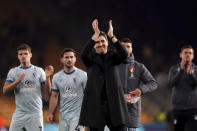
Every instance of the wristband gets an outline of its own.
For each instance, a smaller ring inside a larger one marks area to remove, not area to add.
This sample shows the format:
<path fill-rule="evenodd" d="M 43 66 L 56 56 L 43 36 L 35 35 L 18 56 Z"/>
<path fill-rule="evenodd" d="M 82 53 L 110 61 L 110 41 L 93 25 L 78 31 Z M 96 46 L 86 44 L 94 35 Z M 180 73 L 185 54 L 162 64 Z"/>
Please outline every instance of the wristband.
<path fill-rule="evenodd" d="M 112 39 L 116 36 L 114 34 L 110 39 Z"/>

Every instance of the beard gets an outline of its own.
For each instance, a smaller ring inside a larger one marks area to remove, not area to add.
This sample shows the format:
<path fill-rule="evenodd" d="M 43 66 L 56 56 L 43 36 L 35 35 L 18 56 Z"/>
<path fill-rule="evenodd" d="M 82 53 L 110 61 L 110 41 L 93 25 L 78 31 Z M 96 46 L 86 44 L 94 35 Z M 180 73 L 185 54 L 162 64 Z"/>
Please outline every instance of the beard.
<path fill-rule="evenodd" d="M 65 64 L 64 66 L 69 69 L 72 68 L 73 68 L 73 64 Z"/>

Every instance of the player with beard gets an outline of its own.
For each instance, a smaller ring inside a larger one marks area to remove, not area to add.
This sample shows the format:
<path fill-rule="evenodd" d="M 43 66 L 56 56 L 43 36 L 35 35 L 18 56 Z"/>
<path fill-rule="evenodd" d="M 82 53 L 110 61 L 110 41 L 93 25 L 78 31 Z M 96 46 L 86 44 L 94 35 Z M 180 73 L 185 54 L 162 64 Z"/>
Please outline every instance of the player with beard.
<path fill-rule="evenodd" d="M 83 92 L 86 84 L 87 78 L 87 73 L 76 67 L 75 68 L 76 58 L 76 54 L 74 50 L 69 48 L 66 48 L 62 51 L 60 60 L 63 65 L 63 69 L 58 72 L 53 76 L 52 83 L 52 92 L 49 105 L 49 110 L 47 118 L 48 122 L 52 122 L 53 120 L 54 115 L 53 115 L 58 102 L 58 96 L 60 96 L 60 116 L 59 131 L 73 131 L 77 130 L 80 131 L 81 129 L 82 128 L 78 127 L 78 123 L 82 102 L 83 96 Z"/>

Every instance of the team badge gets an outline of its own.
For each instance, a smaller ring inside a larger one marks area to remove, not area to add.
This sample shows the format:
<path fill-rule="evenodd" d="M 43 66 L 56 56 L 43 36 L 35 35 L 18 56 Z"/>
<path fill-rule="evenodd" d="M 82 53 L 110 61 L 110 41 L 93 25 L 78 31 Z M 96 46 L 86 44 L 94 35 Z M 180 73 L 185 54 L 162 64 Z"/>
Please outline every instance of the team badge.
<path fill-rule="evenodd" d="M 129 77 L 130 79 L 134 77 L 134 72 L 135 70 L 134 66 L 130 66 L 129 69 L 129 73 L 130 73 Z"/>

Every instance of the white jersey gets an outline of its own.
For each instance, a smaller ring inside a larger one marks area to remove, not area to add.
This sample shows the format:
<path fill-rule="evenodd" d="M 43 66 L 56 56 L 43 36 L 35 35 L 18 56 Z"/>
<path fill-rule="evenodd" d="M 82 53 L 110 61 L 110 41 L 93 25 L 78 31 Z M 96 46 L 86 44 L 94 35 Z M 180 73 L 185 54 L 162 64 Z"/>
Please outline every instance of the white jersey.
<path fill-rule="evenodd" d="M 16 114 L 20 113 L 19 114 L 23 113 L 26 114 L 41 113 L 42 111 L 42 102 L 41 89 L 41 85 L 45 83 L 46 77 L 44 70 L 42 68 L 32 65 L 28 67 L 23 67 L 19 66 L 11 69 L 8 74 L 7 77 L 6 82 L 12 83 L 13 82 L 23 73 L 25 73 L 25 76 L 23 80 L 18 84 L 16 86 L 14 89 L 15 97 L 16 108 L 15 112 Z"/>
<path fill-rule="evenodd" d="M 83 96 L 83 92 L 85 88 L 87 79 L 87 75 L 86 72 L 83 71 L 75 67 L 74 66 L 74 70 L 70 73 L 65 72 L 65 70 L 62 70 L 57 73 L 53 76 L 52 83 L 52 91 L 57 92 L 59 92 L 60 96 L 60 120 L 71 119 L 74 117 L 79 116 L 81 108 Z"/>

